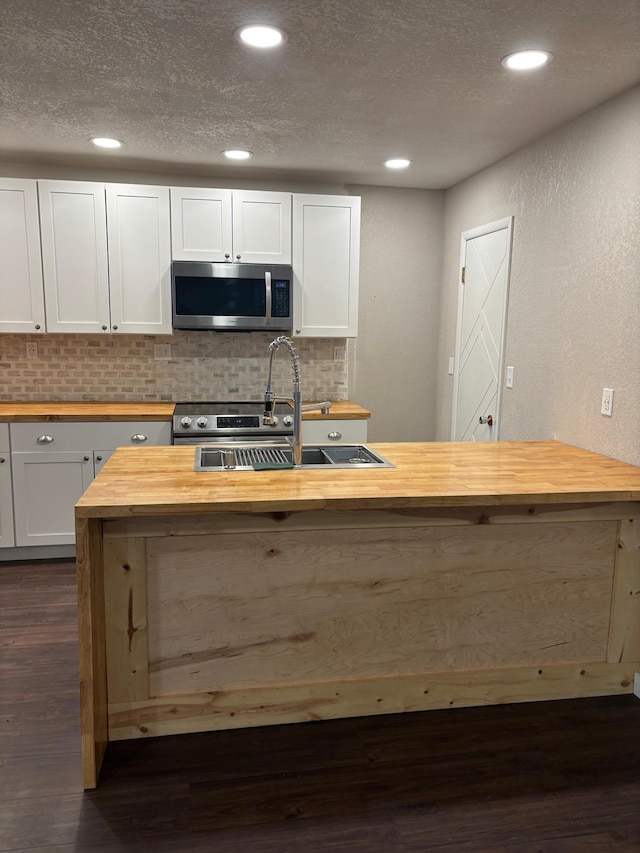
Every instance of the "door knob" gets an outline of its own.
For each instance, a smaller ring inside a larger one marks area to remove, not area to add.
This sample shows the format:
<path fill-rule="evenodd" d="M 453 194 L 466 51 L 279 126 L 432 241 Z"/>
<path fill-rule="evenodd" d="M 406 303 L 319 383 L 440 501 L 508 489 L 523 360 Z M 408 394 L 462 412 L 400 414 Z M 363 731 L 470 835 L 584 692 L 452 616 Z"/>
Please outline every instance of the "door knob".
<path fill-rule="evenodd" d="M 480 424 L 487 424 L 491 427 L 493 424 L 493 418 L 492 414 L 487 416 L 480 416 L 479 421 Z"/>

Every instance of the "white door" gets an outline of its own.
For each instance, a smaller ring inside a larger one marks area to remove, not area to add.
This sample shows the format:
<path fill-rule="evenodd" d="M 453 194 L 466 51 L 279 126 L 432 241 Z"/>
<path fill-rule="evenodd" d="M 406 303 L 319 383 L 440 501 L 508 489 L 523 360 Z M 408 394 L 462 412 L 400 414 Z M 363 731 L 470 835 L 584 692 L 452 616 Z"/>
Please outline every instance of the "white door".
<path fill-rule="evenodd" d="M 37 193 L 35 180 L 2 178 L 0 182 L 0 332 L 45 332 L 45 319 Z"/>
<path fill-rule="evenodd" d="M 480 440 L 485 441 L 497 440 L 499 436 L 502 375 L 511 248 L 512 217 L 462 233 L 461 246 L 461 278 L 459 293 L 452 419 L 452 441 Z"/>
<path fill-rule="evenodd" d="M 171 222 L 172 260 L 216 262 L 231 261 L 233 251 L 232 242 L 232 190 L 219 189 L 171 187 Z"/>
<path fill-rule="evenodd" d="M 292 236 L 291 213 L 291 193 L 255 191 L 233 191 L 233 261 L 242 263 L 291 264 L 291 248 Z"/>
<path fill-rule="evenodd" d="M 101 333 L 108 332 L 110 323 L 109 300 L 109 277 L 107 255 L 107 239 L 104 184 L 69 181 L 38 181 L 40 211 L 47 332 Z"/>
<path fill-rule="evenodd" d="M 120 184 L 107 184 L 107 215 L 109 246 L 109 266 L 111 313 L 111 331 L 119 333 L 150 334 L 172 334 L 171 311 L 171 285 L 170 274 L 171 260 L 169 191 L 167 187 L 144 186 Z"/>

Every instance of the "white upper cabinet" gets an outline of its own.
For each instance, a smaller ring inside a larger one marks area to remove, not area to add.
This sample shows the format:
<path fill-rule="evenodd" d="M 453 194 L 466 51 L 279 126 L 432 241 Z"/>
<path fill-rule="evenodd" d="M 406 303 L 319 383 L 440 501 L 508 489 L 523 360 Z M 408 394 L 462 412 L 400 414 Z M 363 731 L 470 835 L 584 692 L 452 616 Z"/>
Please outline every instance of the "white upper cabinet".
<path fill-rule="evenodd" d="M 165 187 L 109 184 L 107 188 L 107 209 L 109 269 L 112 331 L 141 334 L 172 334 L 171 314 L 170 237 L 169 189 Z"/>
<path fill-rule="evenodd" d="M 357 337 L 358 290 L 359 286 L 360 197 L 293 194 L 294 335 L 313 337 Z"/>
<path fill-rule="evenodd" d="M 162 187 L 109 184 L 105 184 L 70 181 L 39 181 L 39 189 L 47 332 L 171 334 L 169 189 Z"/>
<path fill-rule="evenodd" d="M 224 189 L 180 188 L 171 187 L 171 200 L 172 258 L 176 260 L 222 262 L 232 260 L 232 191 Z"/>
<path fill-rule="evenodd" d="M 0 185 L 0 332 L 44 332 L 45 320 L 36 183 L 35 180 L 2 178 Z"/>
<path fill-rule="evenodd" d="M 248 263 L 291 264 L 291 193 L 171 187 L 172 258 L 177 260 Z"/>
<path fill-rule="evenodd" d="M 108 331 L 110 326 L 109 290 L 105 196 L 103 184 L 71 181 L 40 181 L 38 185 L 40 206 L 47 331 L 88 333 Z"/>
<path fill-rule="evenodd" d="M 291 264 L 292 237 L 291 214 L 291 193 L 247 191 L 233 191 L 233 238 L 234 260 L 245 263 Z"/>

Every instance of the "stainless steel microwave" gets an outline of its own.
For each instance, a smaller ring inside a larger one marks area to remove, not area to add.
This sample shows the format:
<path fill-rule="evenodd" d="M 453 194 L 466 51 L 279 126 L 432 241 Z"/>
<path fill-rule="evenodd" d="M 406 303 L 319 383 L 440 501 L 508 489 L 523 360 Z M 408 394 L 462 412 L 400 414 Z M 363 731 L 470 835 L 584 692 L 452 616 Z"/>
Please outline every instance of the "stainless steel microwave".
<path fill-rule="evenodd" d="M 172 316 L 174 329 L 231 331 L 272 330 L 291 330 L 293 323 L 292 303 L 293 275 L 291 266 L 174 261 L 172 265 Z"/>

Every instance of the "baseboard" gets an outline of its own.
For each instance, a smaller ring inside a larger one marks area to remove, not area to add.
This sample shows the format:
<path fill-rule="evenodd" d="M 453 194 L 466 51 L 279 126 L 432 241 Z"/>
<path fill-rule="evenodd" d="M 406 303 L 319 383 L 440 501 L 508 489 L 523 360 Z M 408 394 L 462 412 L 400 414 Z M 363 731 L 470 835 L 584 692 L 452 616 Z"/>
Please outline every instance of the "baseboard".
<path fill-rule="evenodd" d="M 68 558 L 75 559 L 75 545 L 55 545 L 53 546 L 33 546 L 4 548 L 0 549 L 0 562 L 7 562 L 61 559 Z"/>

